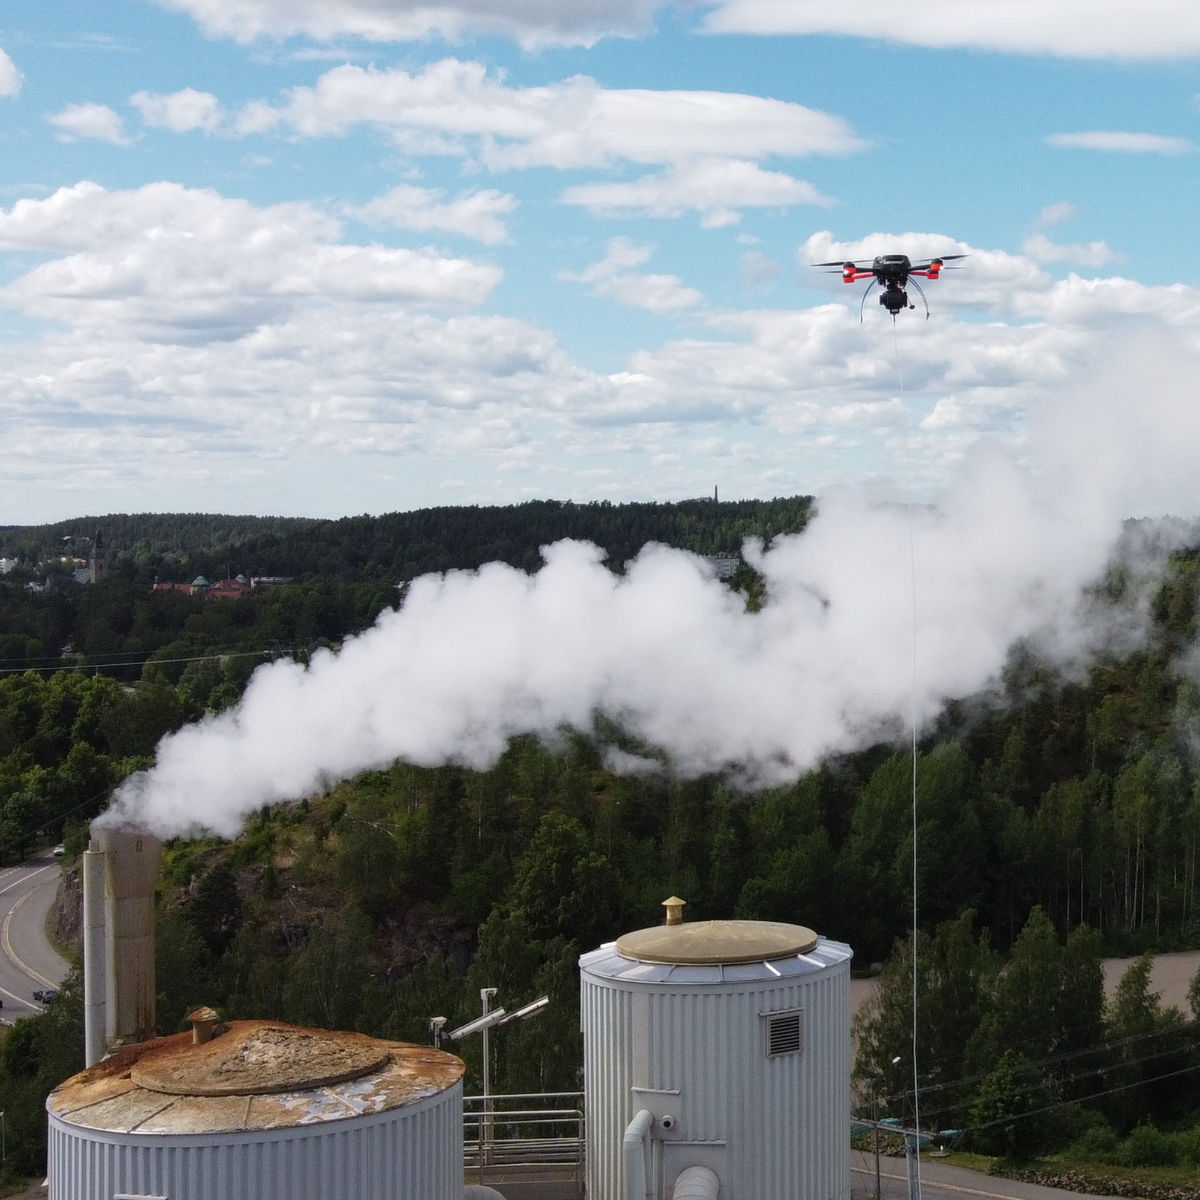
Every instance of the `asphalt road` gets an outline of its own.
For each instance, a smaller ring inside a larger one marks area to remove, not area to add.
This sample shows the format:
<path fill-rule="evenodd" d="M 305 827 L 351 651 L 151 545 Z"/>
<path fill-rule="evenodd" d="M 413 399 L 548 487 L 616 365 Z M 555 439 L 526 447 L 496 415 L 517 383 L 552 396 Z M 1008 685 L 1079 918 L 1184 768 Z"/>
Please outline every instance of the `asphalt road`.
<path fill-rule="evenodd" d="M 920 1197 L 924 1200 L 1097 1200 L 1084 1193 L 1067 1192 L 1042 1186 L 985 1174 L 946 1164 L 927 1154 L 922 1156 L 919 1166 Z M 907 1200 L 909 1189 L 908 1173 L 905 1161 L 901 1158 L 883 1157 L 880 1162 L 879 1183 L 883 1200 Z M 852 1155 L 851 1193 L 853 1200 L 864 1200 L 875 1195 L 876 1179 L 873 1157 L 870 1153 L 854 1151 Z"/>
<path fill-rule="evenodd" d="M 53 903 L 59 879 L 59 860 L 47 855 L 0 871 L 0 1004 L 0 1018 L 7 1023 L 22 1016 L 42 1011 L 43 1006 L 33 1000 L 33 991 L 58 986 L 68 973 L 69 965 L 52 947 L 46 933 L 47 916 Z"/>

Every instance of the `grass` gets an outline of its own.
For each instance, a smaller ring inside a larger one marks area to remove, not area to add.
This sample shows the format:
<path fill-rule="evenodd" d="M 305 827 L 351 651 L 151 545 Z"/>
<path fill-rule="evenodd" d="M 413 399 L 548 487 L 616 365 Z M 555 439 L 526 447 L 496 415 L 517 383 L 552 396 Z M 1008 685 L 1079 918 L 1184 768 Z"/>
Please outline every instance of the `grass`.
<path fill-rule="evenodd" d="M 1077 1160 L 1060 1157 L 1052 1157 L 1020 1163 L 964 1152 L 954 1152 L 941 1161 L 997 1176 L 1017 1179 L 1045 1186 L 1098 1195 L 1137 1198 L 1141 1200 L 1200 1200 L 1200 1174 L 1194 1165 L 1128 1167 L 1102 1163 L 1081 1163 Z"/>

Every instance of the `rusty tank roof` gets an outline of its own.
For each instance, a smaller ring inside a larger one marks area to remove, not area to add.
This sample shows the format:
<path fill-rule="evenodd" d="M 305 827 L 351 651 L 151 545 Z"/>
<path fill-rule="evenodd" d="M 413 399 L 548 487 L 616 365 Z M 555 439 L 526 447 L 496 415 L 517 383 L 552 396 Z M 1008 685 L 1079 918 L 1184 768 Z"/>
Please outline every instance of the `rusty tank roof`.
<path fill-rule="evenodd" d="M 436 1049 L 345 1032 L 331 1032 L 266 1021 L 232 1021 L 209 1041 L 196 1045 L 190 1032 L 159 1038 L 123 1050 L 67 1080 L 48 1096 L 47 1109 L 53 1116 L 70 1125 L 116 1133 L 175 1134 L 217 1133 L 277 1129 L 346 1119 L 396 1109 L 433 1097 L 458 1083 L 465 1069 L 460 1059 Z"/>

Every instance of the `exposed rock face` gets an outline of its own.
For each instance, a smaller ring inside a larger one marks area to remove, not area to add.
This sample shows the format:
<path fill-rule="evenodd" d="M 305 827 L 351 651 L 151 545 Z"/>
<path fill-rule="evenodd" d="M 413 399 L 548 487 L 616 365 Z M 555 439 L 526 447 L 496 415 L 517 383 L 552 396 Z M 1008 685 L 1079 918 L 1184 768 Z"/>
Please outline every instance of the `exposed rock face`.
<path fill-rule="evenodd" d="M 82 892 L 81 873 L 78 860 L 70 866 L 63 869 L 51 915 L 51 936 L 56 943 L 82 955 Z"/>

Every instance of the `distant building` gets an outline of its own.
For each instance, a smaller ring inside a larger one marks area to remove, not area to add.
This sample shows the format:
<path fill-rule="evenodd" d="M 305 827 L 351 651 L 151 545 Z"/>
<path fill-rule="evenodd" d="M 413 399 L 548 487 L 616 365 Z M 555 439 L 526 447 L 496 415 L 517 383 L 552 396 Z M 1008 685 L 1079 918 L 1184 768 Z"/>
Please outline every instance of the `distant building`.
<path fill-rule="evenodd" d="M 722 581 L 727 581 L 735 576 L 741 564 L 740 558 L 736 556 L 726 556 L 708 555 L 705 559 L 712 567 L 718 579 Z"/>
<path fill-rule="evenodd" d="M 92 541 L 87 563 L 87 582 L 98 583 L 107 574 L 107 562 L 106 547 L 101 530 L 97 529 Z"/>
<path fill-rule="evenodd" d="M 252 585 L 240 574 L 234 578 L 228 578 L 220 580 L 210 585 L 207 592 L 207 598 L 212 599 L 224 598 L 229 599 L 239 599 L 249 594 Z"/>
<path fill-rule="evenodd" d="M 179 582 L 162 582 L 156 580 L 153 586 L 155 591 L 181 591 L 189 595 L 199 595 L 207 599 L 239 599 L 249 594 L 252 585 L 242 574 L 232 578 L 226 578 L 211 584 L 202 574 L 189 583 Z"/>

